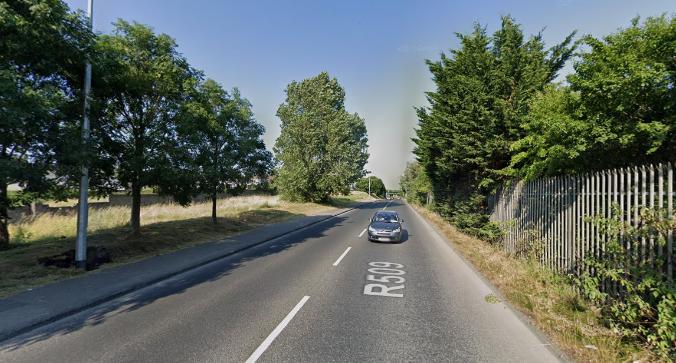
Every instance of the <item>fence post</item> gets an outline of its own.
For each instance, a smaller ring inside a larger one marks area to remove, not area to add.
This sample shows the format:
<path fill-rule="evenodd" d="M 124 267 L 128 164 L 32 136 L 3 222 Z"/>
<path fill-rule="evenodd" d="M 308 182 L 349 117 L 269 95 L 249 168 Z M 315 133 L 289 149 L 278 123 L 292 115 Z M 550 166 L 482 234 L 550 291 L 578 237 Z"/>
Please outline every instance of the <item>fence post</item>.
<path fill-rule="evenodd" d="M 586 259 L 586 252 L 588 237 L 587 239 L 588 229 L 585 219 L 586 213 L 588 206 L 587 200 L 588 184 L 588 174 L 581 175 L 581 208 L 580 212 L 581 234 L 581 261 L 580 272 L 584 272 L 586 268 L 585 257 Z"/>
<path fill-rule="evenodd" d="M 598 181 L 599 179 L 598 172 L 594 172 L 592 180 L 591 201 L 590 218 L 596 218 L 598 213 Z M 595 220 L 590 220 L 590 224 L 592 229 L 592 234 L 591 249 L 590 253 L 593 258 L 598 258 L 598 234 L 599 236 L 598 225 L 593 221 Z M 593 270 L 594 274 L 597 271 Z"/>
<path fill-rule="evenodd" d="M 645 165 L 640 167 L 641 175 L 641 205 L 644 209 L 647 205 L 647 192 L 646 173 L 646 169 Z M 640 262 L 645 265 L 647 258 L 647 245 L 646 238 L 642 236 L 641 239 L 641 257 Z M 640 216 L 640 210 L 639 213 Z"/>
<path fill-rule="evenodd" d="M 580 264 L 579 273 L 584 272 L 586 264 L 585 263 L 587 234 L 587 230 L 585 218 L 586 208 L 587 207 L 586 198 L 588 175 L 582 175 L 580 180 L 581 188 L 581 197 L 580 195 L 581 207 L 579 212 L 580 230 Z"/>
<path fill-rule="evenodd" d="M 554 196 L 553 194 L 554 202 L 553 214 L 554 220 L 554 232 L 552 241 L 553 249 L 553 254 L 554 270 L 558 272 L 560 265 L 559 254 L 560 256 L 559 250 L 560 244 L 558 243 L 560 240 L 560 233 L 559 229 L 560 225 L 559 221 L 560 217 L 559 208 L 560 210 L 559 185 L 560 178 L 555 176 L 554 181 Z"/>
<path fill-rule="evenodd" d="M 538 179 L 536 188 L 537 192 L 537 201 L 536 199 L 537 211 L 536 215 L 537 217 L 537 225 L 539 244 L 540 254 L 539 258 L 540 258 L 543 265 L 545 265 L 544 248 L 544 225 L 543 220 L 542 206 L 544 198 L 543 188 L 542 187 L 543 183 L 543 179 Z"/>
<path fill-rule="evenodd" d="M 673 213 L 673 200 L 676 193 L 676 189 L 674 189 L 673 174 L 673 163 L 667 163 L 667 218 L 672 219 Z M 673 242 L 673 238 L 674 230 L 668 231 L 667 244 L 667 266 L 668 280 L 672 282 L 673 276 L 673 261 L 674 257 Z"/>
<path fill-rule="evenodd" d="M 562 179 L 561 197 L 562 203 L 561 214 L 562 218 L 561 233 L 562 255 L 561 262 L 562 268 L 562 272 L 567 272 L 569 260 L 569 238 L 570 236 L 568 230 L 568 213 L 570 206 L 570 198 L 569 191 L 570 185 L 568 176 L 563 176 Z"/>
<path fill-rule="evenodd" d="M 546 246 L 545 246 L 547 262 L 547 266 L 551 269 L 553 269 L 551 254 L 551 245 L 550 241 L 552 232 L 552 226 L 551 215 L 552 205 L 551 190 L 552 178 L 548 178 L 545 183 L 545 194 L 546 200 L 544 206 L 544 210 L 546 230 Z"/>
<path fill-rule="evenodd" d="M 656 211 L 655 210 L 655 172 L 653 164 L 650 164 L 648 168 L 649 168 L 649 181 L 648 179 L 649 187 L 649 200 L 648 204 L 652 212 Z M 649 237 L 649 257 L 651 268 L 657 266 L 656 261 L 656 254 L 655 237 L 652 233 Z"/>
<path fill-rule="evenodd" d="M 658 195 L 657 199 L 658 203 L 659 215 L 660 220 L 662 220 L 664 216 L 664 173 L 665 165 L 661 163 L 657 166 L 658 172 L 657 181 L 658 185 L 658 189 L 657 193 Z M 664 247 L 658 244 L 657 251 L 657 257 L 661 264 L 662 263 Z M 663 268 L 661 273 L 667 274 L 667 269 Z"/>
<path fill-rule="evenodd" d="M 575 275 L 579 274 L 579 267 L 580 255 L 579 251 L 580 243 L 580 226 L 579 222 L 580 194 L 580 176 L 575 174 L 574 179 L 574 197 L 573 220 L 574 233 L 573 254 L 573 266 Z"/>
<path fill-rule="evenodd" d="M 599 192 L 600 204 L 600 208 L 599 213 L 601 218 L 607 218 L 607 206 L 606 204 L 607 200 L 606 195 L 610 194 L 609 193 L 608 186 L 608 171 L 603 171 L 600 176 L 601 180 L 600 193 Z M 606 246 L 608 238 L 608 231 L 607 226 L 601 230 L 600 228 L 600 243 L 599 258 L 603 260 L 606 256 Z M 602 285 L 602 286 L 606 292 L 606 288 L 605 280 Z"/>
<path fill-rule="evenodd" d="M 633 214 L 633 218 L 634 228 L 638 228 L 639 224 L 639 168 L 634 166 L 633 171 L 633 181 L 634 185 L 633 198 L 633 208 L 634 206 Z M 641 253 L 641 247 L 637 246 L 635 253 L 634 259 L 634 263 L 640 263 Z"/>
<path fill-rule="evenodd" d="M 612 169 L 612 183 L 613 194 L 611 207 L 611 216 L 612 214 L 612 209 L 619 206 L 619 190 L 618 169 Z M 616 282 L 613 286 L 613 292 L 617 294 L 619 287 Z M 621 213 L 618 208 L 616 218 L 621 221 Z M 618 239 L 617 244 L 621 243 L 620 240 Z M 615 260 L 616 265 L 619 261 Z M 619 234 L 615 237 L 619 238 Z"/>
<path fill-rule="evenodd" d="M 619 171 L 619 214 L 620 212 L 619 218 L 621 222 L 620 227 L 620 243 L 622 248 L 626 248 L 626 242 L 624 238 L 624 226 L 626 222 L 626 216 L 625 203 L 626 195 L 625 181 L 627 172 L 625 168 L 621 168 Z M 627 268 L 626 261 L 622 261 L 623 266 L 625 269 Z"/>

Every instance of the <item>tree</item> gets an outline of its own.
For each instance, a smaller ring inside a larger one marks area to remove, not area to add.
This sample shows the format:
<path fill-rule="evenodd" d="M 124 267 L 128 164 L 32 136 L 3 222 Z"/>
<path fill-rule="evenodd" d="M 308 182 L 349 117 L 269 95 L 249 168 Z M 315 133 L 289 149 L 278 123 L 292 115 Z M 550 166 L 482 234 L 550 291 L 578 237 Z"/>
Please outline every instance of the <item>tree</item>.
<path fill-rule="evenodd" d="M 0 5 L 0 249 L 9 246 L 8 209 L 24 202 L 29 198 L 53 192 L 58 183 L 49 173 L 54 170 L 57 150 L 70 140 L 63 137 L 64 128 L 79 120 L 80 91 L 85 58 L 92 44 L 93 34 L 89 31 L 86 20 L 79 14 L 71 12 L 66 4 L 59 0 L 26 0 L 22 1 L 3 1 Z M 23 188 L 17 197 L 9 197 L 8 184 L 19 183 Z"/>
<path fill-rule="evenodd" d="M 575 66 L 576 72 L 568 77 L 569 86 L 550 86 L 532 100 L 529 114 L 522 125 L 524 136 L 512 145 L 513 153 L 511 167 L 519 177 L 531 178 L 620 167 L 673 160 L 676 150 L 676 96 L 673 85 L 676 81 L 676 66 L 673 61 L 674 48 L 673 40 L 676 35 L 676 18 L 669 19 L 662 17 L 648 18 L 641 26 L 636 18 L 631 27 L 610 35 L 601 40 L 590 37 L 584 39 L 590 50 L 582 54 Z"/>
<path fill-rule="evenodd" d="M 601 40 L 588 36 L 584 40 L 591 50 L 582 54 L 581 59 L 575 66 L 575 73 L 567 77 L 572 91 L 578 92 L 584 119 L 596 126 L 589 135 L 590 147 L 582 157 L 584 165 L 592 163 L 597 168 L 612 168 L 633 164 L 663 161 L 676 154 L 676 62 L 674 62 L 676 29 L 676 18 L 660 17 L 648 18 L 641 26 L 638 18 L 633 20 L 631 27 L 610 35 Z"/>
<path fill-rule="evenodd" d="M 327 201 L 332 194 L 342 193 L 347 194 L 351 184 L 364 175 L 363 167 L 368 159 L 368 142 L 364 120 L 356 114 L 351 114 L 346 111 L 344 105 L 345 92 L 336 79 L 323 72 L 316 76 L 299 82 L 294 81 L 286 87 L 286 101 L 278 108 L 277 115 L 281 121 L 281 133 L 275 144 L 274 153 L 281 166 L 275 181 L 283 197 L 290 200 L 311 201 Z"/>
<path fill-rule="evenodd" d="M 546 49 L 540 33 L 525 39 L 519 25 L 510 17 L 503 17 L 501 27 L 490 37 L 482 26 L 476 24 L 472 33 L 459 36 L 461 47 L 451 51 L 449 57 L 442 53 L 440 61 L 426 61 L 436 85 L 436 91 L 426 93 L 430 107 L 418 109 L 419 125 L 417 132 L 415 153 L 432 186 L 438 210 L 452 219 L 460 213 L 483 213 L 483 196 L 512 175 L 513 171 L 509 169 L 512 153 L 510 147 L 513 142 L 523 136 L 522 124 L 529 111 L 530 100 L 555 78 L 556 74 L 573 52 L 572 40 L 574 33 L 553 47 Z"/>
<path fill-rule="evenodd" d="M 117 20 L 112 35 L 101 35 L 97 45 L 99 58 L 95 66 L 100 68 L 99 74 L 104 75 L 99 86 L 95 87 L 105 121 L 102 125 L 102 137 L 108 138 L 111 145 L 118 150 L 116 157 L 118 181 L 131 188 L 132 202 L 130 223 L 133 234 L 140 234 L 141 191 L 144 187 L 153 186 L 162 194 L 170 194 L 181 204 L 189 204 L 193 190 L 191 183 L 195 177 L 185 174 L 191 169 L 188 160 L 179 158 L 181 145 L 177 144 L 176 116 L 182 104 L 188 100 L 191 90 L 201 77 L 200 73 L 191 68 L 186 59 L 177 52 L 175 40 L 165 34 L 156 35 L 148 26 Z"/>
<path fill-rule="evenodd" d="M 356 185 L 357 190 L 365 192 L 369 192 L 369 178 L 370 180 L 370 194 L 382 198 L 386 197 L 387 190 L 383 182 L 380 178 L 374 176 L 370 176 L 357 180 Z"/>
<path fill-rule="evenodd" d="M 432 191 L 429 179 L 419 163 L 416 161 L 407 163 L 405 170 L 400 179 L 400 186 L 405 197 L 411 202 L 421 204 L 429 202 L 429 195 Z"/>
<path fill-rule="evenodd" d="M 528 179 L 548 175 L 554 175 L 582 170 L 585 166 L 579 164 L 579 157 L 588 150 L 590 140 L 587 136 L 593 132 L 594 125 L 587 122 L 581 118 L 580 98 L 578 93 L 572 92 L 568 87 L 551 85 L 533 99 L 531 104 L 530 111 L 522 126 L 525 132 L 524 136 L 512 144 L 511 148 L 513 152 L 510 168 L 516 171 L 516 175 Z"/>
<path fill-rule="evenodd" d="M 266 150 L 262 138 L 265 129 L 254 118 L 250 103 L 242 97 L 237 89 L 232 90 L 232 96 L 228 95 L 217 82 L 209 79 L 199 85 L 196 97 L 185 104 L 179 127 L 179 138 L 184 138 L 189 159 L 193 160 L 194 171 L 189 174 L 196 175 L 195 192 L 209 195 L 212 201 L 212 222 L 217 224 L 217 200 L 218 194 L 234 190 L 256 178 L 263 179 L 268 175 L 271 168 L 271 153 Z"/>

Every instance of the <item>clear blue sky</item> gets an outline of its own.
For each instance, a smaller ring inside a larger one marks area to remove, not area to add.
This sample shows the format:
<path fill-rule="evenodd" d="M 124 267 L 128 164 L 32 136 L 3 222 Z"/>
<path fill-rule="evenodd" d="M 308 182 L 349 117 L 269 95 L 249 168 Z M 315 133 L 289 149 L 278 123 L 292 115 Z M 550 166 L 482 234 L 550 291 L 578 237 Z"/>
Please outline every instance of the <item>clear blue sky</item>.
<path fill-rule="evenodd" d="M 424 62 L 426 58 L 437 59 L 441 52 L 458 45 L 454 32 L 468 33 L 476 20 L 492 31 L 500 24 L 499 15 L 513 15 L 529 35 L 544 29 L 544 38 L 550 46 L 576 28 L 580 34 L 605 35 L 628 25 L 632 17 L 676 13 L 676 0 L 603 0 L 475 1 L 315 0 L 290 1 L 124 0 L 95 0 L 94 26 L 97 31 L 109 32 L 113 21 L 118 18 L 150 25 L 158 32 L 167 33 L 177 40 L 180 50 L 192 64 L 228 89 L 236 86 L 253 104 L 257 119 L 266 127 L 265 141 L 270 150 L 279 134 L 279 120 L 275 115 L 277 107 L 284 99 L 284 87 L 293 80 L 301 80 L 325 70 L 338 79 L 346 90 L 346 105 L 349 112 L 357 112 L 366 119 L 371 155 L 367 169 L 383 178 L 388 188 L 396 188 L 406 162 L 413 159 L 411 141 L 417 121 L 412 107 L 426 104 L 424 92 L 434 87 Z M 67 0 L 71 7 L 86 9 L 86 0 Z"/>

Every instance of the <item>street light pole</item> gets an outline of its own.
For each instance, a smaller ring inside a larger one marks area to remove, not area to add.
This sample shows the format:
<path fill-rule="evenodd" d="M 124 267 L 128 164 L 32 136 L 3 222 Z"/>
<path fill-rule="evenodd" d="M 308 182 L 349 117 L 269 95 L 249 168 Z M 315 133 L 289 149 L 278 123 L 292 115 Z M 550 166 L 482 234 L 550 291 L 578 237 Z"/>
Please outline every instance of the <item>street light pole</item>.
<path fill-rule="evenodd" d="M 370 197 L 371 195 L 371 177 L 370 174 L 368 180 L 369 184 L 368 189 L 369 190 L 368 193 Z"/>
<path fill-rule="evenodd" d="M 88 193 L 89 179 L 87 162 L 82 164 L 79 195 L 77 229 L 75 263 L 77 268 L 86 268 L 87 255 L 87 236 L 88 214 Z M 89 99 L 91 87 L 91 64 L 88 58 L 85 65 L 84 95 L 84 108 L 82 126 L 82 141 L 83 145 L 88 151 L 90 136 L 90 123 L 89 118 L 90 104 Z M 93 30 L 93 0 L 88 0 L 87 16 L 90 30 Z"/>

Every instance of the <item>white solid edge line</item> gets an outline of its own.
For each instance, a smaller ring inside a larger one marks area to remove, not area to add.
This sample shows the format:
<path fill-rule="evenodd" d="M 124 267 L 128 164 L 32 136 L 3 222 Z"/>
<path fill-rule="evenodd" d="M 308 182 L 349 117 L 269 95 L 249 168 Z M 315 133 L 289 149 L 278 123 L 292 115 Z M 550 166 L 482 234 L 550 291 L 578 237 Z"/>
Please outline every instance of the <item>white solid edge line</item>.
<path fill-rule="evenodd" d="M 366 227 L 359 235 L 358 237 L 362 237 L 367 230 Z"/>
<path fill-rule="evenodd" d="M 249 357 L 246 361 L 246 363 L 252 363 L 257 361 L 271 344 L 274 340 L 283 330 L 307 301 L 311 296 L 304 296 L 300 301 L 287 315 L 271 333 Z"/>
<path fill-rule="evenodd" d="M 333 264 L 333 266 L 337 266 L 341 261 L 347 254 L 351 249 L 351 247 L 347 247 L 347 248 L 343 253 Z"/>

